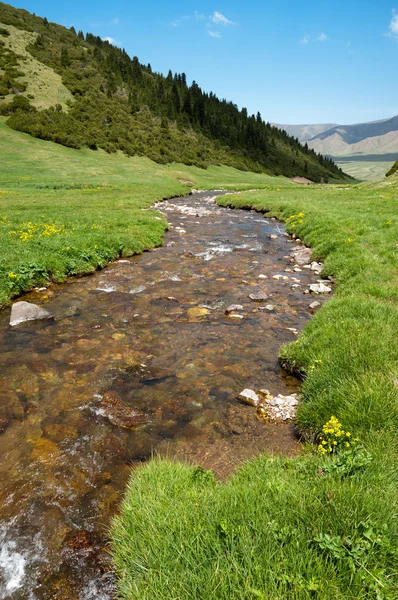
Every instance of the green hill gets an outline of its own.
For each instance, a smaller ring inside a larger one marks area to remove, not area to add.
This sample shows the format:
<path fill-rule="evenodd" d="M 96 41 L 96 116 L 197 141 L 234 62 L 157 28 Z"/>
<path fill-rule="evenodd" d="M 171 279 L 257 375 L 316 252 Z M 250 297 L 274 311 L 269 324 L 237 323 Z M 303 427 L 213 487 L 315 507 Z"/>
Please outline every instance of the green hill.
<path fill-rule="evenodd" d="M 295 138 L 263 121 L 260 114 L 249 116 L 245 107 L 241 110 L 231 102 L 219 99 L 212 93 L 205 93 L 195 81 L 189 85 L 185 74 L 168 73 L 167 77 L 152 71 L 151 66 L 141 64 L 136 56 L 131 60 L 126 52 L 91 34 L 66 28 L 0 2 L 0 113 L 9 116 L 8 125 L 17 130 L 74 148 L 85 146 L 95 149 L 101 148 L 110 153 L 120 150 L 129 155 L 144 155 L 159 163 L 180 162 L 201 167 L 213 164 L 225 164 L 239 169 L 289 176 L 304 176 L 317 182 L 343 178 L 343 172 L 329 159 L 300 144 Z"/>

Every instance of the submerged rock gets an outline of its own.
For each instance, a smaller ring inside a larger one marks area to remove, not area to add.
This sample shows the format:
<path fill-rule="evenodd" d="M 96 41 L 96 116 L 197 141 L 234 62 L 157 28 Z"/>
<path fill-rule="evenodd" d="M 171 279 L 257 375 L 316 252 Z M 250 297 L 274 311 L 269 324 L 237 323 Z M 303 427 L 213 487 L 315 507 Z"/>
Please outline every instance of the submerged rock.
<path fill-rule="evenodd" d="M 33 320 L 53 319 L 53 315 L 46 310 L 39 306 L 35 304 L 29 303 L 25 301 L 15 302 L 12 306 L 10 320 L 10 326 L 15 326 L 21 323 Z"/>
<path fill-rule="evenodd" d="M 267 299 L 268 297 L 268 296 L 265 292 L 261 291 L 256 292 L 251 294 L 249 294 L 249 298 L 253 301 L 258 302 L 260 302 Z"/>
<path fill-rule="evenodd" d="M 111 423 L 119 427 L 130 429 L 134 428 L 148 421 L 149 417 L 144 413 L 131 408 L 123 402 L 118 394 L 113 391 L 107 391 L 104 395 L 101 401 L 101 409 L 100 414 L 105 417 L 108 418 Z"/>

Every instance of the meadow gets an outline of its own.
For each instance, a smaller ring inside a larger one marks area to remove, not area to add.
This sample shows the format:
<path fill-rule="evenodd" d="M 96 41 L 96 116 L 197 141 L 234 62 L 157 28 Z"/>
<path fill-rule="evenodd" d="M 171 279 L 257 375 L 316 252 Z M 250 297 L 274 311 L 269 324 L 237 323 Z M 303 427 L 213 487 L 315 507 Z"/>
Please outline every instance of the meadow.
<path fill-rule="evenodd" d="M 193 186 L 208 190 L 219 186 L 229 189 L 245 189 L 269 185 L 276 179 L 266 175 L 243 172 L 227 167 L 210 167 L 206 170 L 177 164 L 159 165 L 144 157 L 128 157 L 122 153 L 114 154 L 86 149 L 77 150 L 33 138 L 7 128 L 4 118 L 0 118 L 0 306 L 4 306 L 13 298 L 35 286 L 45 285 L 50 281 L 64 281 L 67 276 L 92 272 L 118 257 L 132 255 L 161 244 L 167 222 L 157 212 L 144 210 L 158 200 L 188 193 Z M 289 180 L 278 178 L 280 185 L 292 185 Z"/>
<path fill-rule="evenodd" d="M 302 401 L 295 424 L 306 446 L 298 458 L 261 456 L 243 465 L 228 482 L 216 482 L 212 474 L 191 466 L 156 459 L 133 473 L 121 511 L 112 526 L 113 548 L 121 599 L 205 599 L 209 600 L 254 599 L 391 600 L 398 597 L 397 572 L 397 489 L 398 347 L 395 340 L 398 328 L 397 243 L 398 236 L 397 179 L 377 184 L 354 186 L 317 186 L 267 189 L 218 198 L 221 205 L 261 211 L 284 220 L 288 231 L 303 240 L 324 263 L 323 277 L 333 276 L 336 283 L 334 297 L 322 307 L 295 342 L 281 348 L 279 360 L 286 369 L 302 377 Z"/>

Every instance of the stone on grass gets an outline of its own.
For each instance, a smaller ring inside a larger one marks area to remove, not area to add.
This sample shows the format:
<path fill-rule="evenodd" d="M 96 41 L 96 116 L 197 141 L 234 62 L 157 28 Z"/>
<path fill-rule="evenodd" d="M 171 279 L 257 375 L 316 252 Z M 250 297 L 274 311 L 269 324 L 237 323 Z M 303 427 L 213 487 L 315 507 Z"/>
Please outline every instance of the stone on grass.
<path fill-rule="evenodd" d="M 10 326 L 15 326 L 22 323 L 29 321 L 36 320 L 53 319 L 51 313 L 35 304 L 24 301 L 15 302 L 12 306 L 10 320 Z"/>

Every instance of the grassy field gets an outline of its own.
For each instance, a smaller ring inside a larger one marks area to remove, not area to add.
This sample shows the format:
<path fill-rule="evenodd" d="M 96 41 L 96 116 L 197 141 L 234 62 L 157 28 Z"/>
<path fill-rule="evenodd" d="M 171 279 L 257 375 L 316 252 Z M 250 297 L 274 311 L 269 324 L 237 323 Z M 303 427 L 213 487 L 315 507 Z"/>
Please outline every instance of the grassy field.
<path fill-rule="evenodd" d="M 155 213 L 143 211 L 157 200 L 186 193 L 193 187 L 208 189 L 223 187 L 227 189 L 244 189 L 274 185 L 291 186 L 290 180 L 245 172 L 226 167 L 211 167 L 207 170 L 175 164 L 159 165 L 146 158 L 135 157 L 129 158 L 122 153 L 110 155 L 102 151 L 77 150 L 36 139 L 8 128 L 0 117 L 0 306 L 6 305 L 12 297 L 50 280 L 61 281 L 69 275 L 91 272 L 117 257 L 131 255 L 160 244 L 167 223 Z M 191 183 L 180 183 L 180 179 Z"/>
<path fill-rule="evenodd" d="M 132 474 L 120 516 L 114 522 L 112 531 L 115 562 L 120 580 L 120 596 L 126 600 L 195 600 L 254 599 L 385 600 L 398 598 L 397 563 L 397 487 L 398 347 L 395 334 L 398 330 L 397 209 L 398 178 L 379 185 L 272 189 L 219 198 L 220 204 L 260 210 L 285 220 L 288 230 L 301 238 L 325 264 L 323 275 L 334 275 L 336 282 L 335 295 L 313 318 L 297 341 L 280 349 L 281 364 L 302 377 L 303 402 L 297 416 L 297 426 L 308 446 L 298 458 L 288 459 L 263 456 L 244 465 L 227 483 L 216 483 L 210 474 L 190 466 L 155 460 Z M 333 423 L 321 431 L 333 415 L 342 425 Z"/>

